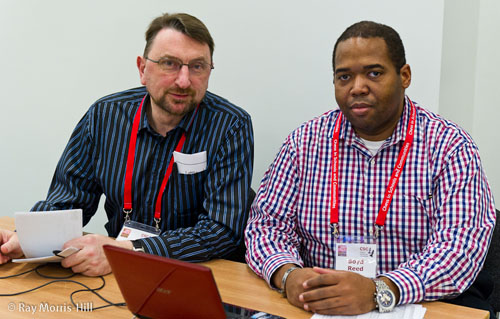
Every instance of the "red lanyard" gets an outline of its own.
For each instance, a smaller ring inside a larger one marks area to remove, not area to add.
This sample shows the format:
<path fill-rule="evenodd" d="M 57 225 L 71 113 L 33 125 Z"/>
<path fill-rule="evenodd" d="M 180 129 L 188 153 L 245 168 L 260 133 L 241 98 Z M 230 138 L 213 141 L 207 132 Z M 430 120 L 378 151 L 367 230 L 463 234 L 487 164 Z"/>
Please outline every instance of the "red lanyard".
<path fill-rule="evenodd" d="M 376 237 L 385 224 L 386 217 L 396 188 L 411 147 L 413 142 L 415 128 L 416 112 L 413 102 L 409 100 L 411 108 L 411 114 L 404 143 L 402 149 L 400 150 L 396 164 L 394 168 L 381 205 L 378 214 L 375 224 L 374 235 Z M 332 171 L 331 194 L 330 224 L 333 230 L 334 237 L 338 237 L 339 233 L 338 228 L 339 215 L 338 204 L 338 184 L 339 178 L 338 174 L 339 158 L 339 139 L 340 127 L 342 120 L 342 113 L 340 112 L 334 127 L 332 145 Z"/>
<path fill-rule="evenodd" d="M 126 169 L 124 191 L 124 204 L 123 211 L 126 215 L 125 218 L 126 222 L 130 219 L 129 215 L 132 211 L 132 182 L 137 136 L 141 116 L 141 112 L 146 95 L 142 100 L 140 105 L 134 117 L 128 152 Z M 165 191 L 168 181 L 172 172 L 174 161 L 173 153 L 161 184 L 159 193 L 156 200 L 154 215 L 154 219 L 156 223 L 156 228 L 159 228 L 159 223 L 161 219 L 162 200 L 164 191 Z M 184 131 L 175 149 L 176 152 L 180 152 L 184 144 L 186 137 L 186 135 Z M 192 118 L 186 130 L 187 131 L 190 127 L 200 105 L 198 105 Z"/>

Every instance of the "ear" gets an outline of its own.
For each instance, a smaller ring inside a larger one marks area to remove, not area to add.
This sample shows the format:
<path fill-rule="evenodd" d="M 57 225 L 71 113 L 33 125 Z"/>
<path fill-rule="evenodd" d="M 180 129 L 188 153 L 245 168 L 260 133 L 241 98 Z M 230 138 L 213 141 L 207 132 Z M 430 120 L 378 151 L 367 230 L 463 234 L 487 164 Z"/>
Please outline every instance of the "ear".
<path fill-rule="evenodd" d="M 411 69 L 409 65 L 407 64 L 405 64 L 400 70 L 400 75 L 403 88 L 405 89 L 409 87 L 411 83 Z"/>
<path fill-rule="evenodd" d="M 146 60 L 142 56 L 138 56 L 136 60 L 136 62 L 139 72 L 140 77 L 140 81 L 142 85 L 146 85 L 146 83 L 144 73 L 145 68 L 146 64 Z"/>

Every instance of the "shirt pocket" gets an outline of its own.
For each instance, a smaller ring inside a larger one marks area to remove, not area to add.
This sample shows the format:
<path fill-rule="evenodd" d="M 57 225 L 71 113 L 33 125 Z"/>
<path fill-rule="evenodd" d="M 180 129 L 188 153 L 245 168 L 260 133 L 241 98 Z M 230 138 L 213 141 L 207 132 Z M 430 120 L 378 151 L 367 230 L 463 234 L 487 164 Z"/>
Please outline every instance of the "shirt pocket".
<path fill-rule="evenodd" d="M 403 193 L 396 196 L 393 200 L 394 207 L 388 213 L 392 216 L 387 218 L 385 232 L 393 237 L 398 255 L 407 257 L 411 255 L 422 251 L 427 243 L 432 230 L 431 224 L 432 198 L 430 189 L 423 189 L 420 191 Z"/>
<path fill-rule="evenodd" d="M 192 174 L 181 174 L 176 172 L 176 184 L 174 191 L 178 199 L 177 210 L 180 215 L 185 216 L 194 215 L 196 216 L 190 216 L 193 222 L 196 218 L 197 214 L 193 214 L 193 211 L 197 210 L 198 206 L 201 210 L 202 208 L 204 196 L 204 187 L 206 175 L 205 171 Z"/>

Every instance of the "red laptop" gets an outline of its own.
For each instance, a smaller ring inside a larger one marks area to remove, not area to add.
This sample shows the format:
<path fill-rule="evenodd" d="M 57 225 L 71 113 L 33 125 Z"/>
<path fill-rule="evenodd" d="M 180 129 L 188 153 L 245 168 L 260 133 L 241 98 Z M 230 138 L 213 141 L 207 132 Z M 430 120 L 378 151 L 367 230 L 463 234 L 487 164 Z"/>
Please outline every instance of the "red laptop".
<path fill-rule="evenodd" d="M 185 319 L 194 318 L 198 319 L 207 318 L 213 319 L 224 318 L 283 318 L 280 317 L 228 304 L 223 304 L 211 271 L 208 267 L 204 266 L 129 250 L 113 246 L 105 245 L 104 250 L 127 306 L 132 313 L 139 318 L 166 318 Z"/>

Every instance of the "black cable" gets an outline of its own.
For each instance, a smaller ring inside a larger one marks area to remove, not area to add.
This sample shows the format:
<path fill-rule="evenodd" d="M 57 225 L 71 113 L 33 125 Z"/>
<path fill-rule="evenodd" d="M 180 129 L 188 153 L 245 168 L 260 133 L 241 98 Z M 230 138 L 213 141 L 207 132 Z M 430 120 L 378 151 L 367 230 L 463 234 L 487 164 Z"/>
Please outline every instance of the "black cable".
<path fill-rule="evenodd" d="M 37 290 L 54 283 L 63 282 L 74 283 L 82 286 L 86 289 L 81 289 L 74 291 L 70 294 L 70 300 L 72 304 L 77 310 L 82 311 L 88 311 L 88 309 L 84 309 L 78 306 L 75 302 L 73 298 L 74 295 L 81 292 L 90 292 L 94 294 L 102 300 L 108 304 L 96 308 L 92 307 L 91 311 L 113 306 L 126 306 L 126 303 L 114 303 L 101 296 L 97 291 L 105 287 L 106 282 L 103 276 L 98 276 L 102 281 L 101 286 L 96 288 L 91 288 L 84 284 L 80 282 L 73 280 L 67 279 L 73 277 L 77 274 L 73 273 L 66 276 L 57 277 L 43 274 L 39 270 L 43 268 L 49 264 L 43 264 L 24 272 L 8 276 L 0 277 L 0 279 L 6 279 L 16 277 L 32 272 L 34 272 L 41 277 L 49 279 L 55 279 L 46 283 L 28 290 L 23 291 L 14 293 L 6 294 L 0 294 L 0 297 L 15 296 L 31 292 Z"/>
<path fill-rule="evenodd" d="M 46 267 L 50 265 L 46 263 L 38 266 L 34 268 L 34 270 L 36 273 L 37 274 L 43 278 L 54 279 L 67 279 L 76 276 L 76 273 L 71 272 L 66 276 L 57 276 L 59 277 L 47 275 L 41 273 L 40 270 L 41 269 Z"/>
<path fill-rule="evenodd" d="M 5 279 L 12 278 L 23 275 L 24 274 L 35 271 L 37 269 L 35 268 L 28 270 L 24 272 L 12 275 L 6 276 L 0 276 L 0 279 Z M 40 266 L 46 266 L 44 265 L 46 264 L 42 265 Z"/>

